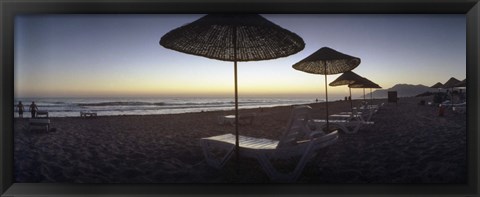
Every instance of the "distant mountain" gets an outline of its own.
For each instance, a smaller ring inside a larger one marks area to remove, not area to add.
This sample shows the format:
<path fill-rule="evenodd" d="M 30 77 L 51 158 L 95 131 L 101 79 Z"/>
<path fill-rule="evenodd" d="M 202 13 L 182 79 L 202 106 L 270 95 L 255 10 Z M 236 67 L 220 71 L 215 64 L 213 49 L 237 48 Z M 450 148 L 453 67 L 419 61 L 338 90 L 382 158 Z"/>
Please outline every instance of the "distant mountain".
<path fill-rule="evenodd" d="M 424 93 L 428 91 L 432 91 L 432 89 L 427 86 L 421 85 L 402 84 L 398 84 L 388 89 L 376 90 L 372 92 L 374 98 L 387 98 L 388 96 L 388 91 L 397 91 L 397 96 L 400 97 L 413 97 L 420 94 Z M 369 93 L 365 96 L 370 99 L 370 93 Z M 366 89 L 366 92 L 369 92 L 369 89 Z"/>

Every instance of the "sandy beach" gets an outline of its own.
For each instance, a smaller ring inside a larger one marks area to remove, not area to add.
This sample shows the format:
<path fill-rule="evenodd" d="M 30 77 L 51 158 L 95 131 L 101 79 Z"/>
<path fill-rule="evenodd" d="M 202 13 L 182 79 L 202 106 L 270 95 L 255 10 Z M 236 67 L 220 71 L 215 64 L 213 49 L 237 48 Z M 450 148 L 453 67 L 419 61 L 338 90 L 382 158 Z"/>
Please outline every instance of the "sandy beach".
<path fill-rule="evenodd" d="M 236 174 L 236 165 L 234 157 L 223 169 L 218 170 L 207 165 L 200 146 L 200 138 L 234 132 L 234 126 L 217 124 L 217 116 L 233 114 L 233 110 L 208 112 L 162 115 L 101 116 L 94 118 L 66 117 L 50 117 L 52 130 L 48 132 L 40 130 L 27 131 L 28 119 L 14 119 L 14 142 L 15 182 L 63 182 L 86 183 L 233 183 L 241 182 L 256 183 L 269 183 L 270 181 L 255 159 L 242 158 L 239 164 L 241 173 Z M 447 109 L 444 116 L 438 116 L 438 107 L 418 104 L 421 99 L 431 101 L 432 97 L 424 98 L 401 98 L 398 103 L 388 103 L 384 100 L 375 100 L 374 104 L 384 102 L 385 106 L 371 118 L 376 124 L 364 126 L 355 134 L 340 134 L 338 142 L 320 151 L 306 166 L 297 182 L 304 183 L 466 183 L 467 174 L 466 145 L 466 113 L 459 114 Z M 241 113 L 256 112 L 253 124 L 240 126 L 240 135 L 278 139 L 284 131 L 290 114 L 291 106 L 242 110 Z M 346 111 L 351 107 L 348 101 L 336 101 L 329 103 L 330 114 Z M 325 108 L 323 103 L 312 103 L 313 118 L 321 119 L 325 118 Z M 358 105 L 360 101 L 356 100 L 354 106 Z"/>

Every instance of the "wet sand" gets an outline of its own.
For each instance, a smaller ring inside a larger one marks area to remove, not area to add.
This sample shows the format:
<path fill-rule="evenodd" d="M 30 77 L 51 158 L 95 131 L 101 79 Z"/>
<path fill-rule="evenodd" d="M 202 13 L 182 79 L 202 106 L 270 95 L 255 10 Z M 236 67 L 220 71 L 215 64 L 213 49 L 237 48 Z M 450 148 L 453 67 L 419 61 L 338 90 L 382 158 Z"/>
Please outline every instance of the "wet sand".
<path fill-rule="evenodd" d="M 269 179 L 254 159 L 242 158 L 239 164 L 241 173 L 236 173 L 236 163 L 234 157 L 220 170 L 211 167 L 206 164 L 199 141 L 200 138 L 234 132 L 234 126 L 217 124 L 217 116 L 233 114 L 232 110 L 209 112 L 163 115 L 123 116 L 101 116 L 94 118 L 69 117 L 61 118 L 51 117 L 51 126 L 55 131 L 48 132 L 41 130 L 26 131 L 28 119 L 14 119 L 14 141 L 15 182 L 63 182 L 86 183 L 233 183 L 239 182 L 258 183 L 270 183 Z M 466 150 L 466 114 L 457 114 L 448 109 L 443 117 L 438 116 L 438 107 L 417 105 L 421 99 L 430 101 L 431 97 L 426 98 L 401 98 L 398 104 L 388 103 L 384 100 L 375 100 L 374 103 L 385 102 L 385 106 L 370 119 L 376 124 L 364 126 L 355 134 L 341 134 L 337 143 L 321 150 L 306 166 L 298 182 L 303 183 L 466 183 L 467 173 Z M 291 106 L 242 110 L 242 113 L 256 112 L 253 124 L 240 126 L 240 135 L 274 139 L 278 140 L 285 129 L 290 114 Z M 346 101 L 329 102 L 330 114 L 346 111 L 350 108 L 350 103 Z M 325 105 L 321 103 L 314 103 L 312 117 L 319 119 L 325 118 Z M 356 106 L 361 101 L 355 101 Z"/>

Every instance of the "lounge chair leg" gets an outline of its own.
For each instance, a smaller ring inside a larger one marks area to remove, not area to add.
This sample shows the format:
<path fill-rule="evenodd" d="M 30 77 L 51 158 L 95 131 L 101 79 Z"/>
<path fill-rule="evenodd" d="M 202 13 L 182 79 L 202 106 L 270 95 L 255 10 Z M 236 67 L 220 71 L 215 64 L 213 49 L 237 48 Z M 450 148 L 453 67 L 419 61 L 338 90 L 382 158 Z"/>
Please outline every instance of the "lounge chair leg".
<path fill-rule="evenodd" d="M 355 125 L 352 131 L 350 132 L 353 133 L 357 133 L 359 129 L 362 125 L 364 123 L 359 122 L 357 123 L 355 123 Z"/>
<path fill-rule="evenodd" d="M 258 154 L 257 158 L 262 167 L 267 174 L 270 178 L 271 180 L 284 181 L 296 181 L 303 171 L 303 170 L 309 159 L 313 156 L 312 152 L 313 142 L 306 147 L 306 148 L 297 164 L 292 172 L 286 173 L 282 173 L 277 170 L 270 161 L 267 155 L 263 153 L 264 154 Z"/>
<path fill-rule="evenodd" d="M 233 154 L 235 146 L 233 144 L 227 151 L 227 152 L 220 160 L 215 157 L 209 150 L 210 146 L 210 144 L 208 141 L 204 140 L 201 141 L 202 147 L 202 148 L 206 161 L 209 165 L 218 169 L 223 167 Z"/>

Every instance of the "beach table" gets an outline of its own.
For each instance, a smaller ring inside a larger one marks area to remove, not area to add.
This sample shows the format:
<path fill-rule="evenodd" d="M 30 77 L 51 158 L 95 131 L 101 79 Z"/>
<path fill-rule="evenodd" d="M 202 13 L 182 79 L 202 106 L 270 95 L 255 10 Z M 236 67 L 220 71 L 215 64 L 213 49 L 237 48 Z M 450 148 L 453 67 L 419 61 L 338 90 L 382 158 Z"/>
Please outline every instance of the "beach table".
<path fill-rule="evenodd" d="M 45 116 L 46 119 L 47 117 L 48 119 L 49 115 L 48 111 L 37 111 L 36 116 L 40 118 L 40 116 Z"/>
<path fill-rule="evenodd" d="M 249 113 L 247 114 L 243 114 L 239 115 L 239 124 L 252 124 L 253 122 L 253 120 L 256 115 L 255 113 Z M 222 124 L 229 124 L 233 126 L 235 123 L 235 115 L 228 115 L 220 117 L 219 123 Z"/>
<path fill-rule="evenodd" d="M 235 115 L 225 115 L 227 116 L 223 116 L 223 124 L 227 124 L 234 125 L 235 123 Z"/>

